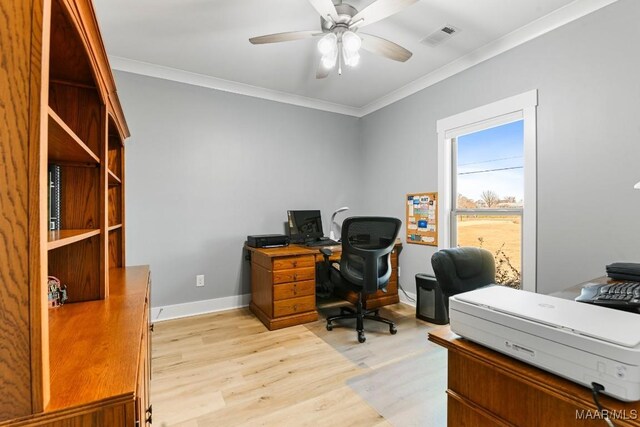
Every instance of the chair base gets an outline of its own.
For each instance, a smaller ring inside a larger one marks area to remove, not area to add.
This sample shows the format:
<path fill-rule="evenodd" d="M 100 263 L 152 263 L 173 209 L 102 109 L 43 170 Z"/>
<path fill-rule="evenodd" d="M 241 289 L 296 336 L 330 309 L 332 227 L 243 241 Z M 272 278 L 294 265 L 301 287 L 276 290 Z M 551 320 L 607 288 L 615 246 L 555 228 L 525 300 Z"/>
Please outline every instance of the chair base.
<path fill-rule="evenodd" d="M 326 330 L 331 331 L 333 327 L 332 323 L 337 320 L 348 319 L 356 319 L 356 328 L 358 336 L 358 340 L 361 344 L 367 340 L 364 334 L 364 319 L 380 322 L 389 325 L 389 331 L 392 335 L 397 333 L 397 329 L 395 323 L 388 319 L 379 316 L 379 309 L 363 310 L 362 298 L 362 294 L 360 294 L 356 305 L 356 311 L 349 307 L 341 307 L 340 315 L 331 316 L 327 318 Z"/>

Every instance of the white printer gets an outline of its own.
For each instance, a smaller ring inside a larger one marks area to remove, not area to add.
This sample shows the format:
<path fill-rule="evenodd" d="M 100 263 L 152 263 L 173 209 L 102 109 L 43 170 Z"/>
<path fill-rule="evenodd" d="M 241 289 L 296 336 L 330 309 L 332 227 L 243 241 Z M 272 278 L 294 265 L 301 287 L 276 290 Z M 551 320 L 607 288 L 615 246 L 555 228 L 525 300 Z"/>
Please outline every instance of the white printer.
<path fill-rule="evenodd" d="M 500 286 L 492 286 L 456 295 L 450 298 L 450 325 L 453 332 L 463 337 L 591 388 L 591 383 L 595 382 L 605 387 L 603 393 L 624 401 L 640 401 L 640 315 Z"/>

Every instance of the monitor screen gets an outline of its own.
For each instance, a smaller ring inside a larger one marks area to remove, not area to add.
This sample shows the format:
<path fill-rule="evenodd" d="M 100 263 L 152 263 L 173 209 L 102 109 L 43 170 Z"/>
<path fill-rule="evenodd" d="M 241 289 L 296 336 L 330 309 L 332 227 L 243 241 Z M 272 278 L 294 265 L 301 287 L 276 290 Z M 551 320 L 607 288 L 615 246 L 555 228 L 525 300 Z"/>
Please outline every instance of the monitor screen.
<path fill-rule="evenodd" d="M 321 214 L 319 210 L 309 210 L 303 211 L 293 210 L 288 212 L 288 224 L 289 234 L 292 242 L 302 242 L 317 239 L 323 237 L 323 232 Z"/>

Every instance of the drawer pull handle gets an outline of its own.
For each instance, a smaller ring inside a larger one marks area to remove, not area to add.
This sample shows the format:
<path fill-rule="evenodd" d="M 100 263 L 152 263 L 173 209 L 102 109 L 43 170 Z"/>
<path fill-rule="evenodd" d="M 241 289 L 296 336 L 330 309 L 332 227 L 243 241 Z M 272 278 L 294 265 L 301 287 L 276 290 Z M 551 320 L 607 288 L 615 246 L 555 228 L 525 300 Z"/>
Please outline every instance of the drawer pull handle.
<path fill-rule="evenodd" d="M 297 305 L 294 305 L 293 308 L 294 311 L 297 311 Z"/>
<path fill-rule="evenodd" d="M 294 285 L 293 290 L 293 294 L 296 295 L 297 295 L 297 285 Z"/>
<path fill-rule="evenodd" d="M 293 278 L 294 281 L 297 280 L 297 273 L 294 273 Z"/>
<path fill-rule="evenodd" d="M 292 265 L 294 266 L 292 267 L 296 267 L 297 265 L 297 261 L 293 261 Z"/>

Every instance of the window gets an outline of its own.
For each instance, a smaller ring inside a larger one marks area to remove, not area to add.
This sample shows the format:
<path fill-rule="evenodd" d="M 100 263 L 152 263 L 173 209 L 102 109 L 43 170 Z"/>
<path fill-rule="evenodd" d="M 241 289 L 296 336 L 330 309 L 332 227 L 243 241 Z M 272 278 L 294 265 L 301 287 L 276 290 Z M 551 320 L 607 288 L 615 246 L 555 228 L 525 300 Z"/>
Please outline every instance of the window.
<path fill-rule="evenodd" d="M 441 247 L 471 246 L 482 247 L 492 252 L 496 260 L 496 282 L 509 286 L 535 291 L 536 212 L 535 208 L 536 182 L 535 147 L 535 107 L 537 103 L 537 92 L 533 91 L 438 121 L 439 147 L 439 183 L 441 224 L 439 239 Z"/>

